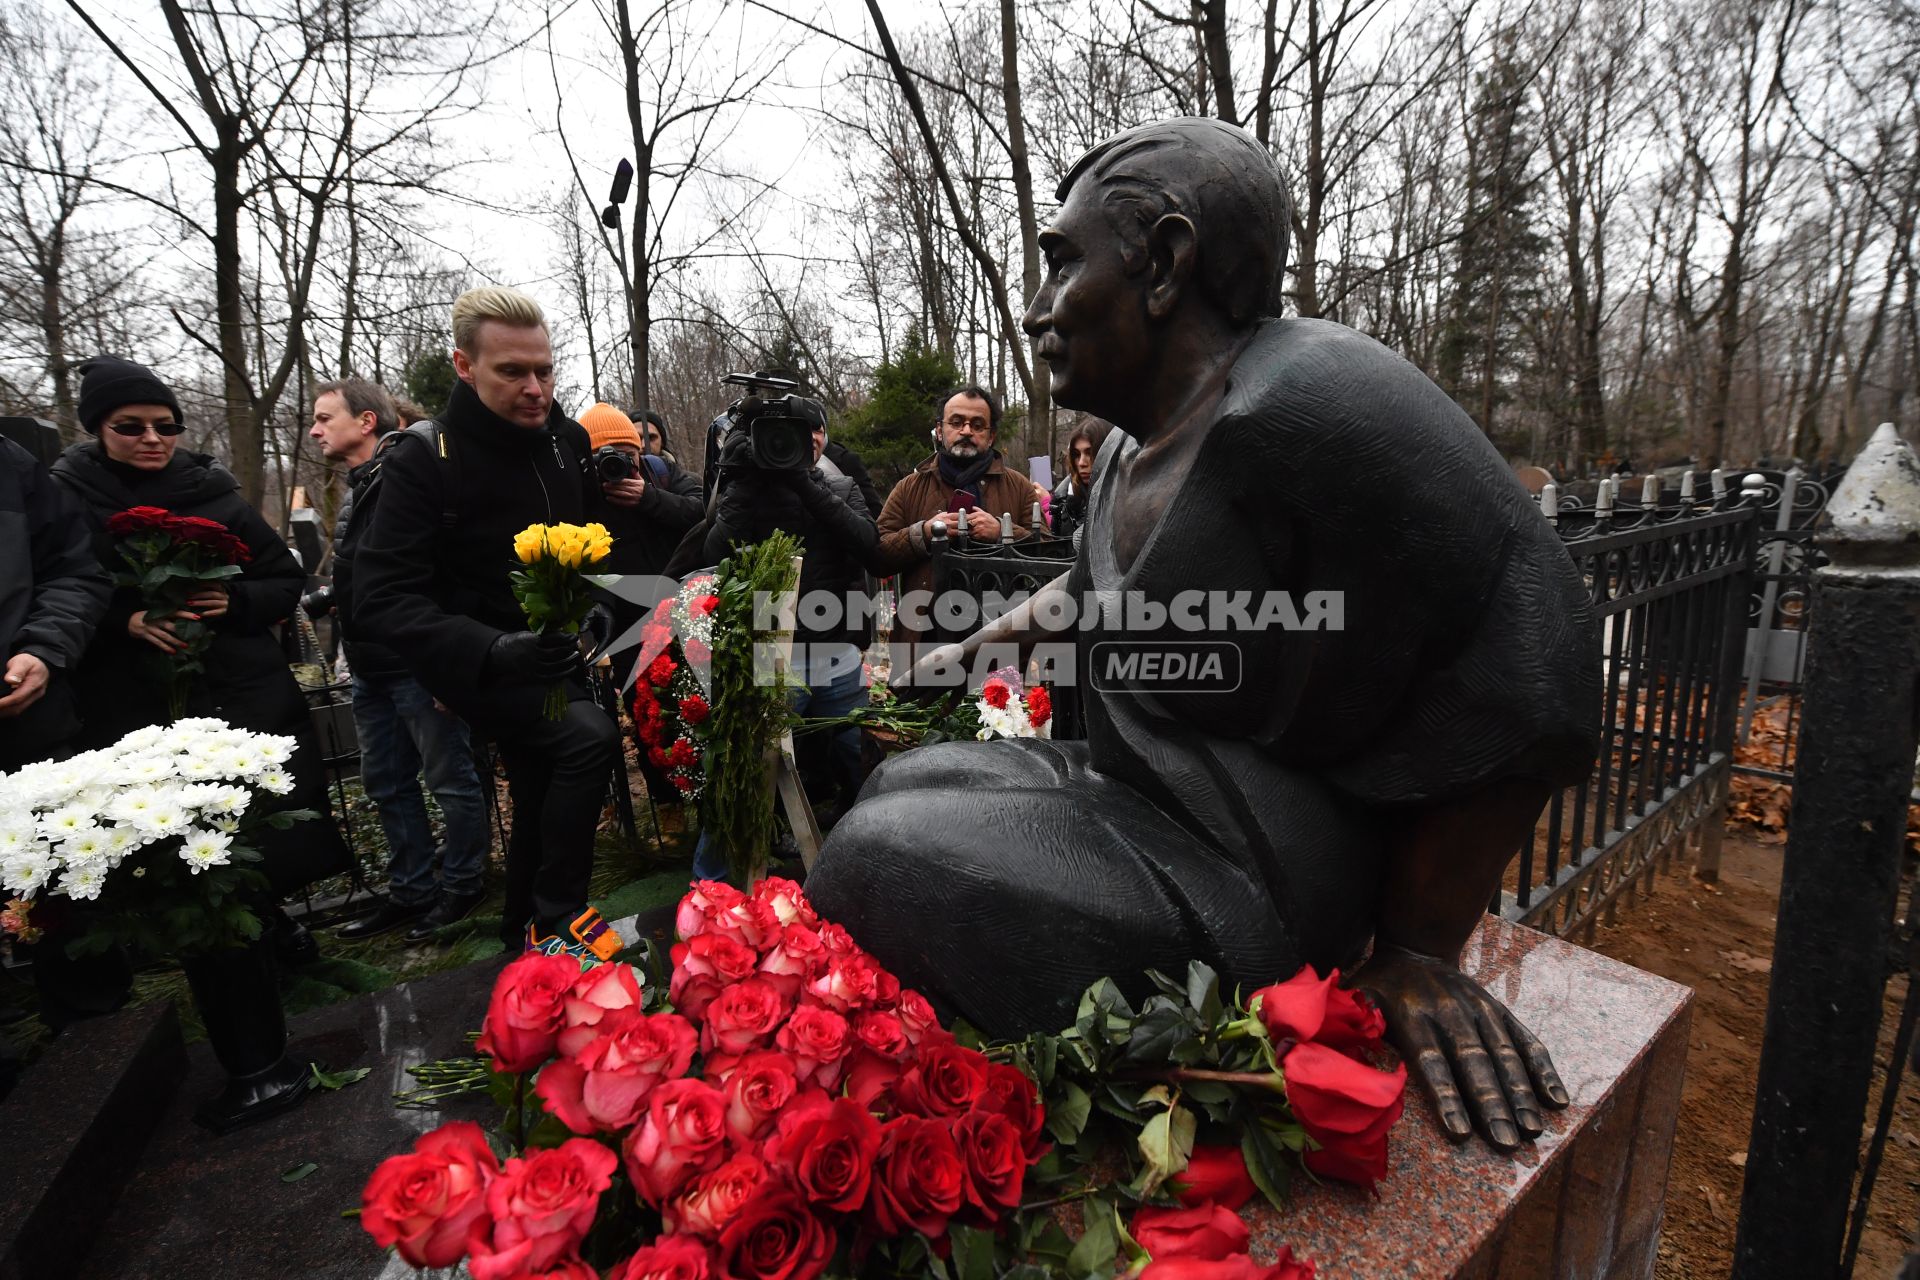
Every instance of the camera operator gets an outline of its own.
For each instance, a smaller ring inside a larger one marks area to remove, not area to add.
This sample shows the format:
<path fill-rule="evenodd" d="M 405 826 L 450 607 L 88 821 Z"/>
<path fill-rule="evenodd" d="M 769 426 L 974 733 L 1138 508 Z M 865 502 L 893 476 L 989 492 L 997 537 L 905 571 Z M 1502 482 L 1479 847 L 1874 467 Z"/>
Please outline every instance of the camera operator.
<path fill-rule="evenodd" d="M 607 508 L 603 518 L 614 538 L 614 549 L 604 571 L 627 574 L 658 574 L 665 565 L 683 536 L 704 514 L 699 481 L 665 460 L 646 451 L 635 423 L 623 412 L 610 404 L 596 403 L 580 415 L 579 423 L 587 429 L 593 451 L 593 464 Z"/>
<path fill-rule="evenodd" d="M 795 634 L 794 711 L 814 719 L 846 715 L 867 695 L 861 679 L 861 652 L 867 642 L 867 610 L 856 603 L 878 546 L 874 521 L 852 480 L 836 471 L 828 475 L 819 464 L 827 438 L 825 412 L 817 401 L 793 395 L 764 402 L 752 395 L 729 411 L 716 457 L 717 500 L 697 556 L 685 547 L 667 572 L 674 576 L 720 561 L 735 544 L 752 544 L 782 530 L 799 538 L 804 556 L 797 590 L 803 599 L 816 592 L 832 594 L 842 604 L 835 622 L 809 628 L 804 609 Z M 858 736 L 842 730 L 826 746 L 829 774 L 848 799 L 857 785 Z M 752 432 L 757 408 L 764 414 L 757 426 L 774 419 L 784 439 L 777 459 L 757 447 Z M 727 869 L 703 837 L 696 849 L 695 877 L 725 879 Z"/>
<path fill-rule="evenodd" d="M 530 524 L 583 523 L 605 512 L 587 433 L 553 405 L 553 353 L 546 321 L 537 303 L 511 288 L 481 287 L 462 294 L 452 309 L 454 389 L 433 436 L 404 433 L 383 457 L 380 494 L 353 562 L 355 631 L 393 647 L 435 697 L 497 743 L 507 769 L 514 819 L 508 850 L 502 938 L 550 953 L 609 954 L 619 943 L 586 903 L 596 830 L 619 737 L 612 722 L 589 697 L 576 637 L 530 632 L 509 581 L 514 536 Z M 547 687 L 562 680 L 570 698 L 562 720 L 547 720 L 543 708 Z"/>

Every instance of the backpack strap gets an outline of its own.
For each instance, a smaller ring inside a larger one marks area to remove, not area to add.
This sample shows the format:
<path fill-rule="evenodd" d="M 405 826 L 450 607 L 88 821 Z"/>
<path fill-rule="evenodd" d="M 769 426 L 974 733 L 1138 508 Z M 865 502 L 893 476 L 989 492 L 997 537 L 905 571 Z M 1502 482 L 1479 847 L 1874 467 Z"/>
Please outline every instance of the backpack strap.
<path fill-rule="evenodd" d="M 443 530 L 452 530 L 458 522 L 460 486 L 459 481 L 460 469 L 456 450 L 450 446 L 449 436 L 438 418 L 430 418 L 404 428 L 405 432 L 423 441 L 441 462 L 442 506 L 440 525 Z M 396 439 L 400 433 L 390 433 L 389 440 Z"/>

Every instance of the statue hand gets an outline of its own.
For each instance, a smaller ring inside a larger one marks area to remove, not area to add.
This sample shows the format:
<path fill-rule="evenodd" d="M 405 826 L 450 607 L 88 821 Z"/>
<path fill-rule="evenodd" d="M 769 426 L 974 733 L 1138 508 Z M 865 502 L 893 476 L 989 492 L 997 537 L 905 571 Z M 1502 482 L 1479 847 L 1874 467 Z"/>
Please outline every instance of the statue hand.
<path fill-rule="evenodd" d="M 1570 1100 L 1545 1048 L 1536 1037 L 1482 987 L 1452 964 L 1403 948 L 1377 943 L 1372 957 L 1355 976 L 1355 984 L 1371 993 L 1385 1016 L 1389 1038 L 1422 1083 L 1437 1112 L 1443 1130 L 1452 1141 L 1465 1141 L 1476 1126 L 1494 1147 L 1508 1151 L 1543 1132 L 1541 1103 L 1559 1110 Z"/>

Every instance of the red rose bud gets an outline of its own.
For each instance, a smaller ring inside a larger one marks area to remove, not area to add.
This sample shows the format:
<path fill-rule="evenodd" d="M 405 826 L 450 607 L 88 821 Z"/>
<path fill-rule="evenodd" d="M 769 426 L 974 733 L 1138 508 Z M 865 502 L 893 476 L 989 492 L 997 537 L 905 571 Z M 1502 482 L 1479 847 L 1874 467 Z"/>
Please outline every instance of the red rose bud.
<path fill-rule="evenodd" d="M 878 1234 L 896 1237 L 914 1229 L 933 1239 L 945 1233 L 950 1218 L 964 1203 L 965 1170 L 950 1132 L 943 1123 L 916 1116 L 902 1116 L 883 1125 L 881 1146 L 866 1215 Z"/>
<path fill-rule="evenodd" d="M 722 1232 L 718 1243 L 719 1273 L 730 1280 L 812 1280 L 824 1271 L 837 1245 L 837 1235 L 826 1227 L 791 1189 L 767 1184 L 733 1219 Z"/>
<path fill-rule="evenodd" d="M 690 1021 L 674 1013 L 644 1015 L 632 1009 L 610 1016 L 600 1033 L 576 1055 L 553 1063 L 540 1073 L 535 1089 L 550 1111 L 575 1133 L 620 1132 L 637 1123 L 655 1086 L 687 1074 L 699 1038 Z"/>
<path fill-rule="evenodd" d="M 751 977 L 723 988 L 704 1009 L 701 1047 L 705 1053 L 738 1054 L 766 1046 L 788 1016 L 790 1004 L 773 984 L 759 977 Z"/>
<path fill-rule="evenodd" d="M 619 1161 L 609 1149 L 595 1141 L 573 1137 L 557 1147 L 510 1159 L 500 1175 L 487 1187 L 491 1230 L 476 1228 L 470 1238 L 469 1268 L 474 1280 L 505 1280 L 546 1269 L 574 1253 L 592 1225 L 601 1194 L 608 1189 Z"/>
<path fill-rule="evenodd" d="M 1383 1049 L 1386 1029 L 1383 1015 L 1363 991 L 1338 987 L 1339 970 L 1335 969 L 1331 975 L 1336 984 L 1329 992 L 1326 1016 L 1316 1040 L 1349 1055 L 1359 1057 L 1376 1053 Z"/>
<path fill-rule="evenodd" d="M 1241 1150 L 1236 1146 L 1200 1143 L 1193 1150 L 1186 1170 L 1174 1176 L 1169 1185 L 1171 1192 L 1183 1206 L 1193 1207 L 1211 1202 L 1236 1211 L 1257 1193 L 1257 1188 L 1248 1171 Z"/>
<path fill-rule="evenodd" d="M 641 1201 L 661 1208 L 694 1178 L 718 1166 L 728 1154 L 730 1132 L 725 1121 L 726 1104 L 723 1095 L 703 1080 L 687 1078 L 666 1082 L 651 1091 L 644 1120 L 630 1131 L 622 1145 L 626 1171 Z"/>
<path fill-rule="evenodd" d="M 361 1225 L 380 1247 L 395 1247 L 403 1259 L 415 1267 L 449 1268 L 467 1255 L 467 1238 L 471 1228 L 486 1221 L 486 1188 L 499 1173 L 499 1165 L 480 1127 L 469 1121 L 451 1122 L 416 1140 L 412 1154 L 390 1156 L 377 1167 L 362 1192 Z"/>
<path fill-rule="evenodd" d="M 767 1133 L 780 1113 L 799 1091 L 796 1066 L 790 1057 L 781 1053 L 767 1051 L 744 1055 L 725 1078 L 725 1119 L 729 1128 L 742 1143 L 755 1141 Z"/>
<path fill-rule="evenodd" d="M 1005 1115 L 976 1110 L 960 1118 L 953 1126 L 953 1135 L 965 1172 L 964 1196 L 990 1224 L 1019 1206 L 1028 1162 L 1021 1134 Z"/>
<path fill-rule="evenodd" d="M 717 1236 L 751 1198 L 767 1177 L 767 1166 L 757 1155 L 742 1153 L 724 1162 L 713 1170 L 694 1179 L 681 1194 L 664 1208 L 664 1219 L 669 1231 L 685 1232 L 711 1239 Z"/>
<path fill-rule="evenodd" d="M 1250 1235 L 1247 1226 L 1234 1211 L 1208 1202 L 1191 1208 L 1159 1208 L 1144 1206 L 1136 1212 L 1131 1229 L 1133 1237 L 1156 1261 L 1171 1258 L 1190 1258 L 1216 1260 L 1249 1251 Z"/>
<path fill-rule="evenodd" d="M 1249 1001 L 1258 1000 L 1258 1016 L 1276 1046 L 1289 1041 L 1306 1042 L 1315 1039 L 1325 1021 L 1329 996 L 1334 980 L 1333 974 L 1322 979 L 1311 965 L 1306 965 L 1287 981 L 1258 989 Z"/>
<path fill-rule="evenodd" d="M 854 1035 L 861 1047 L 884 1058 L 896 1061 L 905 1061 L 912 1053 L 913 1047 L 907 1036 L 905 1026 L 897 1014 L 879 1010 L 865 1010 L 856 1014 L 852 1021 Z"/>
<path fill-rule="evenodd" d="M 606 1280 L 713 1280 L 717 1275 L 708 1244 L 690 1236 L 669 1234 L 660 1236 L 614 1267 L 606 1276 Z"/>
<path fill-rule="evenodd" d="M 493 1059 L 496 1072 L 524 1072 L 534 1070 L 554 1056 L 568 997 L 581 973 L 577 958 L 530 953 L 506 966 L 495 983 L 476 1048 Z"/>
<path fill-rule="evenodd" d="M 986 1091 L 989 1063 L 983 1054 L 955 1043 L 948 1042 L 923 1046 L 918 1060 L 903 1076 L 894 1094 L 904 1112 L 932 1117 L 957 1117 L 972 1109 L 982 1098 Z"/>
<path fill-rule="evenodd" d="M 1386 1134 L 1404 1109 L 1405 1064 L 1400 1064 L 1391 1072 L 1378 1071 L 1325 1045 L 1310 1043 L 1296 1046 L 1281 1063 L 1289 1102 L 1296 1118 L 1320 1149 L 1306 1153 L 1305 1162 L 1310 1171 L 1370 1187 L 1387 1173 Z"/>
<path fill-rule="evenodd" d="M 766 1148 L 769 1161 L 782 1169 L 805 1199 L 819 1208 L 848 1214 L 859 1209 L 867 1199 L 881 1137 L 880 1125 L 863 1106 L 843 1096 L 828 1103 L 792 1110 L 780 1118 L 776 1135 Z"/>
<path fill-rule="evenodd" d="M 563 1056 L 577 1054 L 597 1033 L 597 1029 L 608 1014 L 641 1007 L 642 991 L 635 971 L 625 964 L 603 964 L 582 973 L 565 999 L 562 1028 L 556 1040 L 557 1052 Z"/>
<path fill-rule="evenodd" d="M 1290 1247 L 1282 1246 L 1275 1263 L 1263 1265 L 1256 1263 L 1246 1254 L 1231 1254 L 1222 1259 L 1212 1260 L 1188 1257 L 1176 1257 L 1151 1262 L 1141 1274 L 1141 1280 L 1314 1280 L 1315 1266 L 1310 1260 L 1294 1260 Z"/>
<path fill-rule="evenodd" d="M 1036 1085 L 1023 1071 L 1009 1064 L 990 1063 L 987 1070 L 986 1088 L 977 1104 L 978 1110 L 1004 1114 L 1020 1135 L 1028 1161 L 1037 1161 L 1052 1148 L 1043 1140 L 1046 1118 Z"/>

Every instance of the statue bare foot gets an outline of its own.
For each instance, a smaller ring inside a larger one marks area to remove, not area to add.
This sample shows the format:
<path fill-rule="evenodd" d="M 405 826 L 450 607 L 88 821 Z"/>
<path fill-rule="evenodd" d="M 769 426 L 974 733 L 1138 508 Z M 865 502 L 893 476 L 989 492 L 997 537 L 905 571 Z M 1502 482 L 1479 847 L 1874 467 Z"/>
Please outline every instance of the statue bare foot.
<path fill-rule="evenodd" d="M 1370 960 L 1355 974 L 1355 983 L 1373 995 L 1386 1019 L 1388 1037 L 1414 1071 L 1435 1107 L 1444 1132 L 1452 1141 L 1465 1141 L 1476 1127 L 1497 1149 L 1512 1150 L 1543 1132 L 1542 1104 L 1555 1109 L 1566 1108 L 1570 1099 L 1543 1044 L 1509 1011 L 1454 964 L 1404 948 L 1378 943 Z"/>

